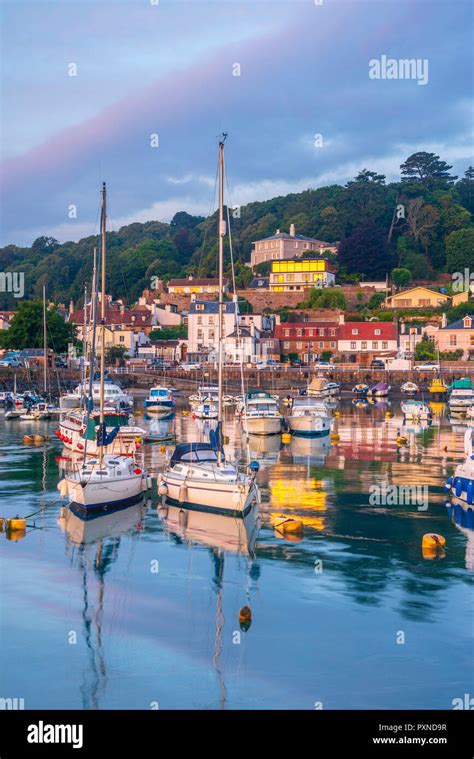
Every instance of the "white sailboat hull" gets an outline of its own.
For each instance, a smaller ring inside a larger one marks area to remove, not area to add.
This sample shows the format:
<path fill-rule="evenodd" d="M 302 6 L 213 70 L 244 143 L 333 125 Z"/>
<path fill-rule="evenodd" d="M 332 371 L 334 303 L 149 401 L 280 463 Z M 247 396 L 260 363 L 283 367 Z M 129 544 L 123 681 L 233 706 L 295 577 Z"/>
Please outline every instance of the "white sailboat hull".
<path fill-rule="evenodd" d="M 195 480 L 175 475 L 171 470 L 162 474 L 158 492 L 161 493 L 163 484 L 167 489 L 167 494 L 163 495 L 164 503 L 180 507 L 184 509 L 195 510 L 214 514 L 229 515 L 239 517 L 246 516 L 252 507 L 259 505 L 259 495 L 258 490 L 253 482 L 247 484 L 244 479 L 239 482 L 224 482 L 220 481 L 206 482 L 201 478 Z"/>

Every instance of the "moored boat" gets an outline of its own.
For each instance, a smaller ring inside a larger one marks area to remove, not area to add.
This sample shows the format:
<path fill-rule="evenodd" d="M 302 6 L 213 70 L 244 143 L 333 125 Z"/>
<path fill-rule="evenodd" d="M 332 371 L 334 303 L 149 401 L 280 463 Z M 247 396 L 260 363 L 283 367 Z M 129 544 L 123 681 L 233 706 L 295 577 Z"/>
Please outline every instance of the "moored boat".
<path fill-rule="evenodd" d="M 325 377 L 321 376 L 316 376 L 311 382 L 308 387 L 308 395 L 312 397 L 326 397 L 329 393 L 329 381 Z"/>
<path fill-rule="evenodd" d="M 447 386 L 444 381 L 441 377 L 436 377 L 431 380 L 428 390 L 431 397 L 434 401 L 442 401 L 446 399 L 448 390 Z"/>
<path fill-rule="evenodd" d="M 379 382 L 368 390 L 368 395 L 373 398 L 379 398 L 388 396 L 390 389 L 390 385 L 384 382 Z"/>
<path fill-rule="evenodd" d="M 165 410 L 169 412 L 174 410 L 175 402 L 171 391 L 169 388 L 162 386 L 156 386 L 151 388 L 148 396 L 144 402 L 144 406 L 148 414 L 149 413 L 155 411 L 159 412 Z"/>
<path fill-rule="evenodd" d="M 416 383 L 409 381 L 402 384 L 401 388 L 401 392 L 406 395 L 410 396 L 414 396 L 415 394 L 419 392 L 420 388 L 419 387 Z"/>
<path fill-rule="evenodd" d="M 448 389 L 450 394 L 449 395 L 448 406 L 450 411 L 454 413 L 466 413 L 474 401 L 474 391 L 472 387 L 472 382 L 470 378 L 463 378 L 454 381 Z"/>
<path fill-rule="evenodd" d="M 278 407 L 278 402 L 271 396 L 263 390 L 250 390 L 246 394 L 239 411 L 241 423 L 244 429 L 248 434 L 257 435 L 272 435 L 281 433 L 282 423 L 282 417 Z"/>
<path fill-rule="evenodd" d="M 472 505 L 474 500 L 474 466 L 473 443 L 473 430 L 470 428 L 466 430 L 464 437 L 464 451 L 466 456 L 465 461 L 457 466 L 453 476 L 448 477 L 445 486 L 445 490 L 449 493 L 465 502 L 469 505 Z"/>
<path fill-rule="evenodd" d="M 295 397 L 292 404 L 287 420 L 290 431 L 295 435 L 310 436 L 328 436 L 331 428 L 332 419 L 324 402 L 315 398 Z"/>
<path fill-rule="evenodd" d="M 370 388 L 369 385 L 363 383 L 359 383 L 352 388 L 352 393 L 359 395 L 365 395 L 369 392 Z"/>

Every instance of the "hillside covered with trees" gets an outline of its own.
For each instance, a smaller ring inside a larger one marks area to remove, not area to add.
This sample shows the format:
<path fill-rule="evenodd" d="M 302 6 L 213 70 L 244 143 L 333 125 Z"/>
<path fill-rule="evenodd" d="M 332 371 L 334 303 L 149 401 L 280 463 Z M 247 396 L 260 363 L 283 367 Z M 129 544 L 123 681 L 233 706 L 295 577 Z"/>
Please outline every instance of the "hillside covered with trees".
<path fill-rule="evenodd" d="M 400 182 L 387 183 L 384 175 L 365 169 L 345 185 L 333 185 L 249 204 L 240 208 L 238 214 L 230 212 L 237 285 L 244 288 L 252 276 L 245 262 L 249 261 L 253 241 L 273 234 L 277 228 L 287 231 L 293 222 L 298 233 L 329 242 L 340 241 L 338 258 L 339 274 L 342 281 L 381 278 L 396 269 L 399 282 L 407 282 L 412 278 L 434 279 L 438 273 L 461 271 L 472 265 L 472 253 L 474 249 L 474 169 L 470 166 L 461 178 L 452 175 L 450 166 L 433 153 L 419 152 L 411 156 L 402 164 Z M 170 224 L 153 221 L 131 224 L 108 234 L 108 289 L 115 298 L 121 297 L 132 304 L 156 275 L 165 282 L 174 277 L 215 275 L 217 266 L 217 214 L 207 219 L 183 212 L 176 213 Z M 56 303 L 81 302 L 85 283 L 90 287 L 94 247 L 99 245 L 99 237 L 91 236 L 76 242 L 60 243 L 52 237 L 40 237 L 29 247 L 19 247 L 13 244 L 0 248 L 0 271 L 25 272 L 25 297 L 40 297 L 43 284 L 47 287 L 48 298 Z M 0 293 L 0 309 L 17 308 L 16 300 L 9 293 Z M 225 257 L 229 266 L 229 249 Z"/>

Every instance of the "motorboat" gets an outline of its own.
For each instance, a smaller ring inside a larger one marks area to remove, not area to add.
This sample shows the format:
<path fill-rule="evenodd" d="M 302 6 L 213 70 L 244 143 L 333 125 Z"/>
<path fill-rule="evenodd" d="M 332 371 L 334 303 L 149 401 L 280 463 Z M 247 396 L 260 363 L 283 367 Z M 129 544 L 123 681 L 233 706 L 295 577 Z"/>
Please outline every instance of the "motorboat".
<path fill-rule="evenodd" d="M 409 381 L 402 384 L 401 389 L 402 394 L 409 395 L 407 396 L 412 396 L 416 395 L 419 391 L 420 389 L 419 387 L 416 383 Z"/>
<path fill-rule="evenodd" d="M 108 380 L 104 380 L 104 403 L 108 406 L 112 406 L 118 410 L 124 410 L 131 409 L 134 403 L 133 398 L 122 390 L 118 384 Z M 72 393 L 61 396 L 60 401 L 60 409 L 63 411 L 85 406 L 85 400 L 89 392 L 89 383 L 85 382 L 76 387 Z M 92 396 L 94 405 L 98 405 L 100 390 L 100 381 L 92 381 Z"/>
<path fill-rule="evenodd" d="M 474 401 L 474 391 L 472 387 L 472 382 L 470 378 L 462 378 L 453 382 L 449 389 L 450 394 L 449 395 L 448 405 L 450 412 L 457 413 L 466 413 Z"/>
<path fill-rule="evenodd" d="M 380 398 L 388 396 L 390 389 L 390 385 L 384 382 L 380 382 L 369 389 L 368 394 L 371 398 Z"/>
<path fill-rule="evenodd" d="M 327 387 L 327 394 L 330 396 L 334 396 L 339 394 L 340 392 L 340 384 L 336 382 L 328 382 Z"/>
<path fill-rule="evenodd" d="M 173 397 L 171 389 L 163 386 L 156 386 L 151 388 L 148 397 L 145 399 L 144 404 L 146 411 L 149 414 L 155 411 L 160 412 L 166 411 L 169 412 L 173 412 L 175 407 L 175 401 Z"/>
<path fill-rule="evenodd" d="M 294 435 L 309 436 L 324 436 L 329 435 L 332 422 L 332 418 L 324 401 L 309 397 L 294 397 L 292 404 L 287 420 L 289 429 Z"/>
<path fill-rule="evenodd" d="M 448 388 L 444 381 L 441 377 L 436 377 L 431 380 L 428 390 L 432 399 L 436 401 L 443 401 L 447 398 Z"/>
<path fill-rule="evenodd" d="M 329 395 L 329 382 L 326 377 L 320 376 L 316 376 L 311 382 L 308 387 L 308 395 L 312 397 L 325 397 Z"/>
<path fill-rule="evenodd" d="M 282 416 L 279 410 L 278 403 L 274 398 L 265 391 L 261 390 L 249 390 L 246 394 L 239 411 L 240 418 L 243 428 L 248 435 L 272 435 L 280 433 L 282 428 Z"/>
<path fill-rule="evenodd" d="M 353 393 L 359 395 L 367 395 L 370 389 L 369 385 L 363 383 L 359 383 L 353 387 L 352 392 Z"/>

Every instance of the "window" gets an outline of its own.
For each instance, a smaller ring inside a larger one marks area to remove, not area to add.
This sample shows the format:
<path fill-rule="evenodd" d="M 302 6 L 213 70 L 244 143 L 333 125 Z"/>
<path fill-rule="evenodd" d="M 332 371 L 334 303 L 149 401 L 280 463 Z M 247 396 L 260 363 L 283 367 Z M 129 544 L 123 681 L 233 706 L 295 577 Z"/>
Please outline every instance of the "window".
<path fill-rule="evenodd" d="M 119 342 L 123 343 L 125 342 L 125 338 L 122 334 L 120 337 L 119 335 Z"/>
<path fill-rule="evenodd" d="M 204 311 L 204 304 L 200 303 L 197 303 L 196 306 L 196 311 Z"/>
<path fill-rule="evenodd" d="M 331 328 L 330 330 L 330 334 L 331 336 L 335 336 L 335 329 Z"/>
<path fill-rule="evenodd" d="M 352 335 L 357 335 L 359 334 L 359 330 L 357 329 L 352 329 Z"/>
<path fill-rule="evenodd" d="M 379 329 L 375 329 L 374 331 L 374 335 L 380 336 L 381 334 L 381 330 Z"/>
<path fill-rule="evenodd" d="M 373 341 L 372 344 L 372 349 L 374 350 L 378 350 L 378 341 Z"/>
<path fill-rule="evenodd" d="M 419 299 L 418 301 L 418 305 L 421 306 L 425 307 L 426 306 L 430 306 L 430 299 Z"/>
<path fill-rule="evenodd" d="M 197 338 L 198 340 L 202 340 L 203 338 L 203 331 L 202 329 L 198 329 L 197 334 Z"/>
<path fill-rule="evenodd" d="M 324 344 L 321 340 L 321 342 L 319 342 L 319 345 L 320 349 L 324 348 Z"/>
<path fill-rule="evenodd" d="M 284 349 L 290 349 L 290 342 L 286 341 L 285 343 L 284 341 Z"/>
<path fill-rule="evenodd" d="M 202 320 L 202 316 L 199 315 L 197 318 L 197 323 L 198 325 L 202 325 L 203 321 Z"/>
<path fill-rule="evenodd" d="M 297 336 L 300 337 L 302 336 L 302 330 L 303 329 L 299 328 L 297 330 Z"/>
<path fill-rule="evenodd" d="M 285 336 L 288 337 L 290 336 L 290 329 L 285 329 Z"/>
<path fill-rule="evenodd" d="M 367 343 L 366 341 L 362 341 L 361 346 L 362 350 L 367 350 Z"/>
<path fill-rule="evenodd" d="M 382 344 L 382 349 L 388 349 L 388 343 L 387 341 L 383 341 Z"/>
<path fill-rule="evenodd" d="M 457 336 L 455 335 L 450 335 L 450 337 L 449 342 L 450 346 L 456 346 L 457 344 Z"/>
<path fill-rule="evenodd" d="M 402 308 L 407 308 L 411 307 L 412 303 L 411 299 L 396 299 L 394 305 L 399 307 Z"/>
<path fill-rule="evenodd" d="M 350 342 L 351 350 L 355 350 L 356 348 L 356 343 L 357 342 L 353 341 L 351 343 Z"/>
<path fill-rule="evenodd" d="M 209 317 L 209 324 L 212 325 L 214 324 L 214 317 L 215 316 L 211 315 Z"/>
<path fill-rule="evenodd" d="M 296 348 L 298 349 L 302 349 L 303 345 L 301 341 L 298 341 L 296 344 Z"/>
<path fill-rule="evenodd" d="M 336 346 L 336 343 L 333 341 L 330 342 L 330 347 L 333 348 L 337 347 Z"/>

